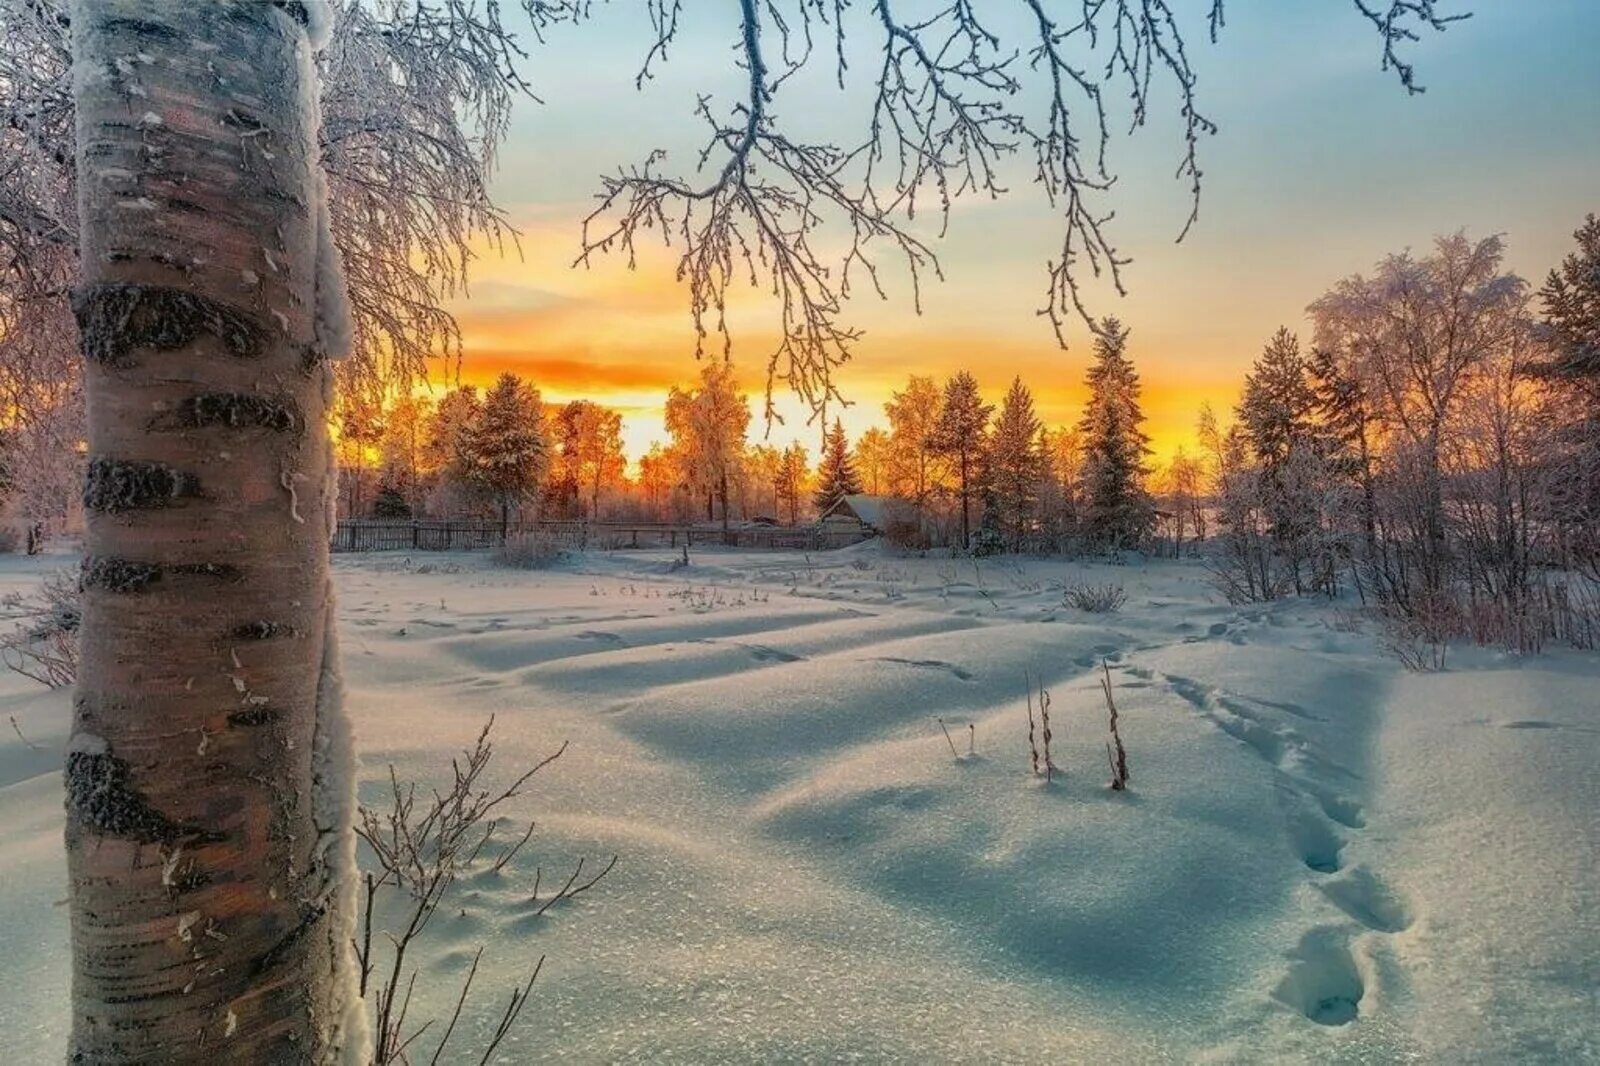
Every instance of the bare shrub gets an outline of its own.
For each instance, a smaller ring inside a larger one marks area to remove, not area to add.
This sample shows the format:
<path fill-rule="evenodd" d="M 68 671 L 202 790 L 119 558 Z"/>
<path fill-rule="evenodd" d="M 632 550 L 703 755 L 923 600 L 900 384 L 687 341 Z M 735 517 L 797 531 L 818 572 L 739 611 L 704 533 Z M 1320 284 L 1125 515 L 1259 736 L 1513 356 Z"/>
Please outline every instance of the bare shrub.
<path fill-rule="evenodd" d="M 1103 675 L 1101 684 L 1109 715 L 1109 727 L 1110 739 L 1106 745 L 1112 777 L 1110 788 L 1115 791 L 1123 791 L 1127 789 L 1130 778 L 1126 751 L 1119 730 L 1119 715 L 1114 700 L 1112 683 L 1108 663 L 1102 659 Z"/>
<path fill-rule="evenodd" d="M 53 689 L 69 687 L 75 682 L 78 657 L 77 639 L 81 615 L 81 602 L 77 569 L 57 571 L 46 576 L 33 594 L 10 593 L 0 600 L 0 609 L 18 622 L 10 631 L 0 636 L 0 660 L 11 670 Z"/>
<path fill-rule="evenodd" d="M 510 536 L 494 553 L 494 563 L 504 567 L 529 570 L 547 569 L 558 563 L 566 554 L 557 537 L 547 530 L 536 530 Z"/>
<path fill-rule="evenodd" d="M 1579 650 L 1594 650 L 1600 646 L 1600 580 L 1578 575 L 1570 575 L 1564 580 L 1546 580 L 1536 587 L 1536 601 L 1544 615 L 1551 637 Z"/>
<path fill-rule="evenodd" d="M 1444 596 L 1419 597 L 1408 611 L 1391 604 L 1380 611 L 1382 625 L 1380 639 L 1382 646 L 1409 670 L 1416 672 L 1439 672 L 1445 669 L 1450 638 L 1458 631 L 1458 618 L 1453 604 Z"/>
<path fill-rule="evenodd" d="M 504 822 L 497 810 L 523 793 L 530 780 L 567 750 L 565 745 L 502 788 L 491 788 L 483 782 L 493 756 L 492 717 L 479 733 L 474 748 L 452 762 L 453 783 L 443 791 L 433 790 L 420 797 L 415 783 L 401 784 L 391 764 L 389 793 L 383 807 L 360 806 L 356 832 L 369 850 L 375 869 L 364 874 L 364 910 L 357 945 L 361 996 L 369 999 L 375 1016 L 373 1062 L 378 1066 L 407 1061 L 408 1050 L 439 1020 L 412 1021 L 409 1011 L 419 971 L 408 955 L 461 876 L 486 870 L 497 874 L 507 870 L 534 833 L 532 822 L 519 834 L 513 829 L 500 845 L 494 841 Z M 616 856 L 597 873 L 583 880 L 584 861 L 580 859 L 561 887 L 541 899 L 542 871 L 536 868 L 528 902 L 537 916 L 591 888 L 615 867 Z M 488 1063 L 522 1012 L 545 959 L 541 956 L 532 965 L 525 980 L 512 988 L 494 1031 L 487 1039 L 479 1060 Z M 472 988 L 484 948 L 478 947 L 431 1061 L 456 1061 L 447 1051 Z M 394 920 L 380 930 L 381 914 Z M 387 959 L 378 958 L 387 943 Z"/>
<path fill-rule="evenodd" d="M 1077 582 L 1065 588 L 1063 595 L 1063 604 L 1071 608 L 1090 613 L 1112 613 L 1120 610 L 1126 603 L 1126 593 L 1122 585 L 1114 583 L 1097 584 L 1086 582 Z"/>

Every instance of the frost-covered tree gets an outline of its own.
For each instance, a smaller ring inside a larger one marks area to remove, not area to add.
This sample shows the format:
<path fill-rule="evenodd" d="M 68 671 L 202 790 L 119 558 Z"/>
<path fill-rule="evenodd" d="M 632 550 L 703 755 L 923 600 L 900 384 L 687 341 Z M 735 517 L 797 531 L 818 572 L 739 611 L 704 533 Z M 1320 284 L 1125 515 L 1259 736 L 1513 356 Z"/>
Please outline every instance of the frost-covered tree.
<path fill-rule="evenodd" d="M 402 392 L 389 404 L 383 420 L 383 433 L 379 443 L 380 476 L 383 484 L 395 490 L 404 502 L 409 514 L 420 514 L 423 507 L 423 482 L 427 471 L 426 454 L 428 423 L 432 413 L 432 403 L 425 397 Z"/>
<path fill-rule="evenodd" d="M 557 415 L 555 431 L 559 445 L 561 464 L 586 501 L 586 513 L 591 520 L 598 519 L 601 493 L 604 486 L 616 484 L 622 478 L 626 465 L 621 436 L 621 413 L 591 401 L 579 400 L 564 405 Z"/>
<path fill-rule="evenodd" d="M 982 402 L 976 379 L 968 371 L 959 371 L 945 382 L 938 417 L 930 441 L 934 452 L 947 458 L 956 483 L 955 490 L 960 506 L 962 547 L 969 546 L 971 538 L 971 507 L 980 497 L 981 480 L 988 441 L 988 427 L 993 405 Z"/>
<path fill-rule="evenodd" d="M 1445 589 L 1449 561 L 1442 456 L 1446 431 L 1475 372 L 1493 351 L 1509 342 L 1524 318 L 1528 286 L 1520 277 L 1501 271 L 1505 247 L 1499 236 L 1473 241 L 1461 233 L 1436 240 L 1433 254 L 1419 258 L 1407 252 L 1389 256 L 1378 264 L 1372 275 L 1347 278 L 1310 306 L 1319 343 L 1364 383 L 1385 425 L 1397 438 L 1390 443 L 1389 471 L 1399 494 L 1395 502 L 1404 512 L 1424 596 L 1435 597 Z"/>
<path fill-rule="evenodd" d="M 1316 412 L 1330 475 L 1346 486 L 1345 496 L 1355 501 L 1361 539 L 1369 564 L 1378 558 L 1378 525 L 1376 467 L 1381 431 L 1378 415 L 1364 379 L 1328 349 L 1313 349 L 1308 369 L 1316 402 Z"/>
<path fill-rule="evenodd" d="M 1317 396 L 1297 337 L 1286 328 L 1279 328 L 1249 371 L 1237 410 L 1238 425 L 1248 442 L 1258 469 L 1256 490 L 1266 514 L 1267 530 L 1277 543 L 1296 593 L 1305 591 L 1304 566 L 1314 563 L 1313 584 L 1326 589 L 1330 577 L 1322 542 L 1324 510 L 1330 488 L 1317 418 Z"/>
<path fill-rule="evenodd" d="M 1078 427 L 1083 452 L 1082 473 L 1084 500 L 1083 529 L 1088 538 L 1113 550 L 1137 544 L 1153 527 L 1155 516 L 1154 502 L 1144 484 L 1148 472 L 1149 438 L 1144 432 L 1139 379 L 1127 354 L 1128 329 L 1113 317 L 1101 321 L 1094 345 L 1094 359 L 1085 379 L 1090 394 Z"/>
<path fill-rule="evenodd" d="M 742 461 L 743 473 L 741 481 L 753 498 L 742 506 L 747 515 L 763 514 L 775 519 L 780 511 L 780 493 L 782 477 L 783 453 L 773 445 L 762 443 L 748 447 Z"/>
<path fill-rule="evenodd" d="M 365 389 L 343 390 L 338 396 L 333 416 L 337 432 L 336 456 L 343 485 L 341 489 L 341 512 L 352 517 L 364 516 L 367 502 L 369 476 L 376 458 L 375 453 L 385 434 L 385 414 L 380 397 Z"/>
<path fill-rule="evenodd" d="M 1182 555 L 1186 535 L 1192 534 L 1195 541 L 1205 540 L 1207 526 L 1204 484 L 1204 469 L 1202 463 L 1183 446 L 1178 445 L 1162 476 L 1162 487 L 1167 508 L 1170 512 L 1175 554 Z"/>
<path fill-rule="evenodd" d="M 1541 378 L 1551 383 L 1563 398 L 1557 476 L 1552 479 L 1553 516 L 1572 530 L 1580 558 L 1594 572 L 1600 573 L 1600 218 L 1590 214 L 1574 235 L 1579 247 L 1549 274 L 1541 295 L 1551 354 L 1534 369 Z"/>
<path fill-rule="evenodd" d="M 836 417 L 828 433 L 817 473 L 814 503 L 819 514 L 825 514 L 846 496 L 860 494 L 863 490 L 842 424 Z"/>
<path fill-rule="evenodd" d="M 1042 424 L 1035 414 L 1032 394 L 1017 376 L 1006 396 L 994 423 L 986 459 L 986 486 L 991 496 L 995 525 L 1011 550 L 1021 550 L 1038 523 L 1041 486 L 1045 473 L 1045 457 L 1041 449 Z"/>
<path fill-rule="evenodd" d="M 648 450 L 639 460 L 638 488 L 650 513 L 658 519 L 668 514 L 674 491 L 680 487 L 680 465 L 674 456 L 658 442 L 653 442 Z"/>
<path fill-rule="evenodd" d="M 1059 427 L 1044 433 L 1040 448 L 1045 458 L 1045 478 L 1042 485 L 1040 510 L 1044 533 L 1059 551 L 1067 551 L 1078 532 L 1081 514 L 1082 450 L 1080 436 L 1072 427 Z"/>
<path fill-rule="evenodd" d="M 892 448 L 889 434 L 879 427 L 874 426 L 865 431 L 857 441 L 854 454 L 864 491 L 872 495 L 885 495 L 889 491 Z"/>
<path fill-rule="evenodd" d="M 682 465 L 683 482 L 706 501 L 706 521 L 714 519 L 713 501 L 720 502 L 722 527 L 728 529 L 730 488 L 738 473 L 751 415 L 746 397 L 738 389 L 730 363 L 714 358 L 703 365 L 699 389 L 688 391 L 673 387 L 665 404 L 665 422 Z"/>
<path fill-rule="evenodd" d="M 804 498 L 809 469 L 809 461 L 804 447 L 794 442 L 784 451 L 779 473 L 778 498 L 788 506 L 790 526 L 798 523 L 800 505 Z"/>
<path fill-rule="evenodd" d="M 533 499 L 548 468 L 550 450 L 544 434 L 543 406 L 537 389 L 508 372 L 500 375 L 494 386 L 488 389 L 464 435 L 464 481 L 491 501 L 497 511 L 502 530 L 509 530 L 513 512 L 520 514 L 523 504 Z"/>
<path fill-rule="evenodd" d="M 921 508 L 941 486 L 939 466 L 940 458 L 934 442 L 942 407 L 942 393 L 932 377 L 912 375 L 903 390 L 892 393 L 884 408 L 889 424 L 889 472 L 892 494 L 911 500 Z"/>

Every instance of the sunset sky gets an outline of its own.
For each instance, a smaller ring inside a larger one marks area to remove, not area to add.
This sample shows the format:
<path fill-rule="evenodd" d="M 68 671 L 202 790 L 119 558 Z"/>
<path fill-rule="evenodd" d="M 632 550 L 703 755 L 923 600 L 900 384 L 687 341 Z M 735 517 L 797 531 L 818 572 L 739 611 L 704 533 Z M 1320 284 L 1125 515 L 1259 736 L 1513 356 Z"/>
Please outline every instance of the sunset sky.
<path fill-rule="evenodd" d="M 1162 113 L 1136 135 L 1113 143 L 1115 237 L 1134 263 L 1126 272 L 1129 296 L 1091 286 L 1092 310 L 1127 322 L 1158 453 L 1189 440 L 1200 402 L 1231 406 L 1245 369 L 1277 325 L 1304 330 L 1304 307 L 1332 283 L 1383 256 L 1463 227 L 1473 235 L 1506 234 L 1511 266 L 1537 283 L 1566 250 L 1585 212 L 1600 211 L 1600 7 L 1594 0 L 1455 0 L 1445 6 L 1476 15 L 1410 48 L 1427 94 L 1408 98 L 1391 74 L 1380 72 L 1378 36 L 1347 0 L 1228 0 L 1228 25 L 1217 46 L 1205 45 L 1203 19 L 1188 26 L 1202 109 L 1222 128 L 1202 145 L 1205 184 L 1200 223 L 1182 245 L 1173 243 L 1189 209 L 1186 187 L 1172 178 L 1180 147 L 1171 92 L 1157 92 Z M 476 265 L 470 296 L 452 305 L 466 333 L 465 379 L 481 382 L 508 368 L 532 379 L 550 401 L 589 397 L 621 409 L 631 456 L 663 436 L 660 411 L 665 392 L 696 375 L 686 293 L 673 281 L 671 256 L 653 253 L 632 273 L 619 258 L 588 270 L 570 268 L 598 175 L 664 147 L 672 160 L 692 160 L 701 139 L 690 112 L 695 93 L 737 94 L 736 5 L 697 2 L 668 65 L 640 92 L 633 85 L 649 34 L 639 11 L 600 6 L 587 26 L 557 28 L 529 65 L 544 105 L 522 105 L 502 155 L 495 193 L 522 231 L 522 258 L 487 255 Z M 851 434 L 883 420 L 882 401 L 913 372 L 940 376 L 968 367 L 996 401 L 1016 373 L 1031 386 L 1047 424 L 1074 420 L 1090 344 L 1080 325 L 1063 352 L 1036 311 L 1045 285 L 1044 262 L 1059 242 L 1058 224 L 1019 167 L 1004 201 L 964 201 L 939 249 L 947 279 L 928 288 L 919 318 L 903 280 L 893 275 L 889 302 L 858 296 L 849 315 L 867 334 L 839 380 L 852 406 L 842 413 Z M 812 129 L 837 114 L 837 142 L 855 142 L 862 131 L 847 119 L 865 87 L 817 80 L 786 85 L 773 108 Z M 735 362 L 758 410 L 767 340 L 756 295 L 735 338 Z M 784 403 L 788 424 L 771 429 L 776 444 L 799 436 L 816 455 L 817 434 L 795 402 Z M 863 46 L 856 68 L 872 69 L 873 58 Z"/>

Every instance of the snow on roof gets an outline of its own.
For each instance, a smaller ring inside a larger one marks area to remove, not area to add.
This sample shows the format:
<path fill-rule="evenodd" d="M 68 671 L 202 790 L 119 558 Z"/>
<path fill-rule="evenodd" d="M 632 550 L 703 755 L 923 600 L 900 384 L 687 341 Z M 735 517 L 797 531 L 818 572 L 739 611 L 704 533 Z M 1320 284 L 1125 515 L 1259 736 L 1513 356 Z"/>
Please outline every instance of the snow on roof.
<path fill-rule="evenodd" d="M 881 532 L 885 529 L 890 516 L 890 508 L 893 502 L 893 497 L 857 494 L 845 496 L 829 513 L 834 514 L 846 513 L 855 515 L 864 524 Z"/>

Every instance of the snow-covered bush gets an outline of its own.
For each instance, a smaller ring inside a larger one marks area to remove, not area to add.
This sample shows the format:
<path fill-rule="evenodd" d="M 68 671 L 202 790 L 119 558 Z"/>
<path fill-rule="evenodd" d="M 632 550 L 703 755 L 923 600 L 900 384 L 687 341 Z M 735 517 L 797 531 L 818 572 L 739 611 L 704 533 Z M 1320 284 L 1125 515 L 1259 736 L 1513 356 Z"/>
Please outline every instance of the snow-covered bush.
<path fill-rule="evenodd" d="M 535 530 L 531 532 L 510 535 L 495 552 L 494 558 L 497 565 L 518 569 L 546 569 L 558 563 L 566 554 L 555 536 L 544 530 Z"/>
<path fill-rule="evenodd" d="M 1087 582 L 1079 582 L 1068 586 L 1063 593 L 1063 602 L 1065 606 L 1090 613 L 1110 613 L 1118 611 L 1126 603 L 1126 592 L 1122 585 L 1111 583 L 1098 584 Z"/>

